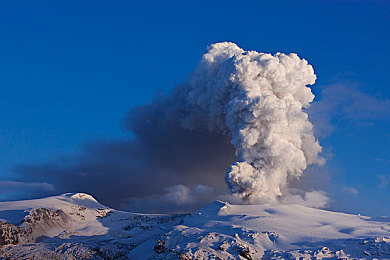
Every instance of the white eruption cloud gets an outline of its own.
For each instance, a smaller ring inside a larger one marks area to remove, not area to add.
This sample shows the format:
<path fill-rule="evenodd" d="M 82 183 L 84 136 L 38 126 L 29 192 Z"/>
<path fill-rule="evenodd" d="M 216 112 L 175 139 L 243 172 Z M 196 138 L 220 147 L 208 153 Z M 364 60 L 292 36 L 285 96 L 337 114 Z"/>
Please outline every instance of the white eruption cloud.
<path fill-rule="evenodd" d="M 314 97 L 308 85 L 314 84 L 316 76 L 312 67 L 306 60 L 300 58 L 295 54 L 287 54 L 278 53 L 274 55 L 252 51 L 245 51 L 233 43 L 224 42 L 211 45 L 203 56 L 197 68 L 189 77 L 187 82 L 183 85 L 178 87 L 171 98 L 172 103 L 178 101 L 185 106 L 184 115 L 180 116 L 182 127 L 193 130 L 200 129 L 207 129 L 212 132 L 219 132 L 230 136 L 238 158 L 230 167 L 226 173 L 225 179 L 232 194 L 247 200 L 277 200 L 287 187 L 287 178 L 292 177 L 300 177 L 308 165 L 322 161 L 318 156 L 321 148 L 313 133 L 313 127 L 304 108 L 308 108 Z"/>
<path fill-rule="evenodd" d="M 293 188 L 308 165 L 322 162 L 318 155 L 322 149 L 313 134 L 313 129 L 306 112 L 314 97 L 309 87 L 316 79 L 312 66 L 295 54 L 269 54 L 243 50 L 233 43 L 224 42 L 211 45 L 203 56 L 194 72 L 190 74 L 186 82 L 175 87 L 170 95 L 161 95 L 148 104 L 132 108 L 125 120 L 125 128 L 134 134 L 134 139 L 96 141 L 86 145 L 82 153 L 67 157 L 62 162 L 33 165 L 19 165 L 14 169 L 22 181 L 37 182 L 51 182 L 56 188 L 56 192 L 77 192 L 81 190 L 92 194 L 107 205 L 132 210 L 154 212 L 191 212 L 217 198 L 226 198 L 232 201 L 248 203 L 277 202 L 286 203 L 325 204 L 323 193 L 306 194 Z M 231 194 L 226 194 L 226 187 L 223 182 L 223 176 L 226 171 L 225 179 Z"/>

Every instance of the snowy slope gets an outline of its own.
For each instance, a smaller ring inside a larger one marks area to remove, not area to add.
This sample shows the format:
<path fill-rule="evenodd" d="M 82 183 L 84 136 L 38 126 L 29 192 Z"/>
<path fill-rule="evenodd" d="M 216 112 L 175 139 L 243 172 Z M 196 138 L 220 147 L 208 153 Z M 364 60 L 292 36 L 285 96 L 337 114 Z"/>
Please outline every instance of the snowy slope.
<path fill-rule="evenodd" d="M 0 259 L 46 258 L 55 259 L 299 259 L 323 258 L 338 259 L 390 259 L 390 223 L 388 218 L 373 218 L 327 211 L 296 205 L 233 205 L 223 202 L 217 201 L 190 215 L 159 215 L 127 213 L 107 208 L 96 201 L 91 195 L 76 193 L 34 200 L 11 202 L 0 202 Z"/>

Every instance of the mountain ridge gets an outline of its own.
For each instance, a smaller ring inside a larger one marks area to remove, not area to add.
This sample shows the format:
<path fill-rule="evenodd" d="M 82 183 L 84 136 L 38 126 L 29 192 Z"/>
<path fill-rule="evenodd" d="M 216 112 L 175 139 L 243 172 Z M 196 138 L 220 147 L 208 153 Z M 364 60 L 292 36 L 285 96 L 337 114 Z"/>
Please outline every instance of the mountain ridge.
<path fill-rule="evenodd" d="M 298 258 L 315 259 L 321 258 L 338 259 L 390 259 L 390 223 L 387 218 L 373 218 L 357 215 L 327 211 L 294 204 L 285 205 L 275 204 L 249 205 L 235 205 L 221 201 L 216 201 L 191 214 L 167 215 L 131 213 L 111 209 L 101 204 L 90 195 L 83 193 L 68 193 L 57 196 L 32 200 L 5 202 L 0 202 L 0 259 L 41 258 L 64 259 L 294 259 Z"/>

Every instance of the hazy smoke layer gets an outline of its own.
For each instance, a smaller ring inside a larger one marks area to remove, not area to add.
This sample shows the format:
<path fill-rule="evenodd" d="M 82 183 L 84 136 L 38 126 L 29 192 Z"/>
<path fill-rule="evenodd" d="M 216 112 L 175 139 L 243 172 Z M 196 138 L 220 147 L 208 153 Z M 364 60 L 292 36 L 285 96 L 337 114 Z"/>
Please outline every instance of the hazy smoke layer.
<path fill-rule="evenodd" d="M 193 129 L 200 129 L 205 128 L 213 132 L 219 132 L 231 136 L 231 142 L 236 149 L 237 161 L 232 164 L 226 173 L 225 179 L 231 192 L 235 195 L 247 199 L 275 199 L 282 194 L 289 176 L 299 177 L 308 165 L 322 161 L 317 156 L 321 149 L 313 134 L 312 125 L 308 120 L 308 116 L 301 108 L 307 108 L 315 97 L 306 85 L 314 83 L 316 78 L 312 66 L 295 54 L 288 55 L 279 53 L 273 55 L 250 51 L 246 52 L 233 43 L 224 42 L 211 45 L 194 72 L 190 75 L 186 84 L 172 96 L 172 102 L 185 106 L 185 115 L 182 119 L 181 123 L 184 128 Z"/>
<path fill-rule="evenodd" d="M 295 54 L 265 54 L 252 51 L 246 52 L 232 43 L 218 43 L 210 46 L 197 67 L 185 83 L 175 87 L 169 96 L 160 96 L 149 104 L 133 108 L 126 119 L 126 128 L 134 134 L 135 138 L 122 140 L 97 140 L 86 145 L 80 154 L 66 156 L 57 162 L 31 165 L 18 165 L 14 169 L 19 181 L 38 182 L 49 182 L 55 186 L 53 193 L 70 192 L 89 192 L 103 203 L 116 208 L 152 212 L 191 212 L 227 192 L 222 178 L 226 170 L 226 182 L 235 200 L 243 198 L 248 202 L 276 200 L 282 194 L 281 201 L 300 201 L 295 198 L 303 195 L 288 188 L 287 181 L 299 176 L 309 164 L 321 162 L 317 156 L 321 149 L 312 132 L 312 126 L 302 108 L 307 107 L 314 97 L 306 84 L 313 84 L 316 78 L 311 66 Z M 316 204 L 320 194 L 304 197 Z"/>

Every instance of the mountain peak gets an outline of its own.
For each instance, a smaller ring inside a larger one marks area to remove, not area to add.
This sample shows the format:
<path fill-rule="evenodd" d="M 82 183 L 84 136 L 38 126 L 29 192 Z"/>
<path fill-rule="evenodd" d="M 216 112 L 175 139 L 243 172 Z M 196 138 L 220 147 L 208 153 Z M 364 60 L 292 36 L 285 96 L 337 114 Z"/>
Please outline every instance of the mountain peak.
<path fill-rule="evenodd" d="M 88 200 L 90 200 L 96 202 L 98 201 L 92 196 L 86 193 L 66 193 L 61 196 L 69 197 L 73 199 Z"/>

